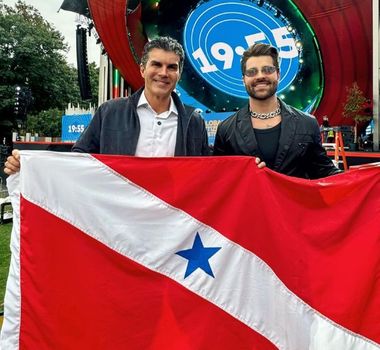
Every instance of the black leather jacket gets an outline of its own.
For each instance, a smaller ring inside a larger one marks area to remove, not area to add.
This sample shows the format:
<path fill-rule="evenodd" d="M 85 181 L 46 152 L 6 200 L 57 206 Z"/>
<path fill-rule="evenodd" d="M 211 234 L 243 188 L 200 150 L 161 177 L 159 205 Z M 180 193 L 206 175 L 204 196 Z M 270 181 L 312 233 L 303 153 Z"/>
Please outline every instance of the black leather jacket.
<path fill-rule="evenodd" d="M 77 152 L 106 154 L 129 155 L 135 155 L 136 148 L 140 131 L 140 127 L 139 118 L 137 114 L 137 104 L 143 89 L 141 89 L 128 98 L 120 98 L 108 101 L 102 104 L 96 112 L 91 122 L 79 139 L 73 146 L 72 151 Z M 178 122 L 175 152 L 175 156 L 198 156 L 209 155 L 208 138 L 204 120 L 193 108 L 183 105 L 178 96 L 173 92 L 172 97 L 178 111 Z"/>
<path fill-rule="evenodd" d="M 272 169 L 278 172 L 291 176 L 314 179 L 340 173 L 341 171 L 335 167 L 322 146 L 319 127 L 315 117 L 298 110 L 280 101 L 282 118 L 281 127 L 281 132 L 278 149 Z M 215 138 L 214 151 L 214 155 L 244 155 L 260 157 L 260 154 L 247 105 L 239 111 L 219 124 Z"/>

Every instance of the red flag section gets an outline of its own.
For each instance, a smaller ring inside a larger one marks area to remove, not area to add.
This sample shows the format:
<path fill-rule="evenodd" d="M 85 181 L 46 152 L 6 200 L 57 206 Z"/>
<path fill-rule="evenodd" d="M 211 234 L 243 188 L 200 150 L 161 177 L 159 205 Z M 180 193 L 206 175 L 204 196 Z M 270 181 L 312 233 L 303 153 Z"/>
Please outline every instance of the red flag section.
<path fill-rule="evenodd" d="M 20 229 L 20 265 L 21 303 L 19 349 L 175 349 L 330 350 L 371 350 L 380 348 L 380 167 L 364 168 L 324 179 L 311 181 L 287 177 L 267 169 L 258 169 L 251 157 L 168 158 L 146 159 L 133 157 L 26 152 L 22 154 Z M 217 248 L 218 252 L 208 262 L 216 278 L 209 276 L 199 268 L 184 279 L 186 261 L 175 253 L 190 250 L 196 232 L 203 247 Z M 6 335 L 15 333 L 7 320 L 7 305 L 1 342 L 8 345 Z M 290 319 L 279 324 L 264 315 L 266 311 L 280 320 Z M 248 283 L 259 275 L 264 285 Z M 18 349 L 13 339 L 8 349 Z M 275 286 L 274 298 L 267 285 Z M 263 312 L 263 318 L 249 317 Z M 48 167 L 54 174 L 44 176 Z M 282 301 L 289 300 L 289 309 Z"/>
<path fill-rule="evenodd" d="M 288 177 L 268 170 L 258 170 L 252 158 L 244 157 L 203 158 L 196 161 L 175 158 L 166 160 L 157 159 L 147 162 L 141 159 L 131 159 L 123 163 L 112 157 L 96 156 L 101 161 L 165 201 L 184 210 L 201 221 L 213 227 L 235 242 L 253 252 L 267 263 L 292 292 L 321 313 L 344 327 L 380 343 L 380 167 L 365 168 L 319 180 L 306 180 Z"/>
<path fill-rule="evenodd" d="M 21 266 L 22 310 L 20 340 L 20 349 L 60 350 L 77 349 L 150 349 L 155 350 L 170 349 L 235 349 L 237 344 L 239 349 L 277 349 L 270 342 L 214 305 L 197 296 L 170 279 L 151 271 L 111 250 L 62 220 L 23 199 L 22 204 Z M 83 210 L 91 212 L 91 205 Z"/>

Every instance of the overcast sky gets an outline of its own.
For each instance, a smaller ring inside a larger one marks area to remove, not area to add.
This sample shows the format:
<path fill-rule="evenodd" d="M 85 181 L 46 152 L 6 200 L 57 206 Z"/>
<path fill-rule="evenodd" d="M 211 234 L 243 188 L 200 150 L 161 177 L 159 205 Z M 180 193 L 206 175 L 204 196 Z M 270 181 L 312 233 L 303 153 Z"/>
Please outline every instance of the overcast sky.
<path fill-rule="evenodd" d="M 64 0 L 26 0 L 24 2 L 36 8 L 46 20 L 54 26 L 64 37 L 66 42 L 70 46 L 70 50 L 67 56 L 67 62 L 76 66 L 76 42 L 75 38 L 76 24 L 76 14 L 72 12 L 63 10 L 58 11 Z M 100 45 L 96 45 L 95 38 L 93 36 L 87 37 L 88 57 L 88 62 L 95 62 L 99 66 Z M 8 5 L 13 6 L 18 0 L 4 0 L 3 2 Z"/>

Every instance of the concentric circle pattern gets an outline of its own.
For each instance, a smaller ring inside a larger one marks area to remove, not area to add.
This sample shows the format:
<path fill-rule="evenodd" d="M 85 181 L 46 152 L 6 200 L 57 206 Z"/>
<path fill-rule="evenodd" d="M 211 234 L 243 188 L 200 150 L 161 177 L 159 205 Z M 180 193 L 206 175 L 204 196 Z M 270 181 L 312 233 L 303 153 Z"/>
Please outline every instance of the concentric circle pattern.
<path fill-rule="evenodd" d="M 240 66 L 241 57 L 245 49 L 256 42 L 262 42 L 270 44 L 279 49 L 281 61 L 281 78 L 279 86 L 279 92 L 287 88 L 296 77 L 299 67 L 299 55 L 294 38 L 280 18 L 274 16 L 274 7 L 259 6 L 251 2 L 215 0 L 211 2 L 204 2 L 190 13 L 184 28 L 184 41 L 185 51 L 191 64 L 200 77 L 222 92 L 241 98 L 246 99 L 247 94 L 242 83 L 242 74 Z"/>
<path fill-rule="evenodd" d="M 140 0 L 88 0 L 92 17 L 103 44 L 115 66 L 120 70 L 128 85 L 137 90 L 143 83 L 133 52 L 139 52 L 145 41 L 159 35 L 170 35 L 185 45 L 187 58 L 178 90 L 185 102 L 207 112 L 203 114 L 210 127 L 210 138 L 211 142 L 218 122 L 246 103 L 247 97 L 238 82 L 239 76 L 239 60 L 243 50 L 253 41 L 267 42 L 279 47 L 282 56 L 281 69 L 282 77 L 279 96 L 286 102 L 298 108 L 315 113 L 319 117 L 327 114 L 332 125 L 352 124 L 352 121 L 342 117 L 343 104 L 346 98 L 346 88 L 356 81 L 367 97 L 372 99 L 372 29 L 371 18 L 372 2 L 368 0 L 287 0 L 237 0 L 231 1 L 203 0 Z M 289 55 L 294 55 L 294 41 L 299 54 L 290 65 Z M 202 15 L 202 9 L 210 9 L 206 15 Z M 290 77 L 297 71 L 292 83 Z"/>

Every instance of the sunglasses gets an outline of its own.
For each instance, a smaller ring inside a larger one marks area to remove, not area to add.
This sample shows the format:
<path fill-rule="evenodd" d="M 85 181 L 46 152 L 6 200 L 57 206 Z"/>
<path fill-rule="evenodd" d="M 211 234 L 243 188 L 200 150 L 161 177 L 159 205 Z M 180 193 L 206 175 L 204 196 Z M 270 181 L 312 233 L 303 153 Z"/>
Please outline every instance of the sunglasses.
<path fill-rule="evenodd" d="M 263 66 L 260 70 L 262 74 L 267 75 L 273 74 L 278 69 L 274 66 Z M 252 77 L 256 76 L 259 72 L 259 69 L 255 68 L 250 68 L 252 69 L 247 69 L 244 73 L 244 75 L 248 77 Z"/>

